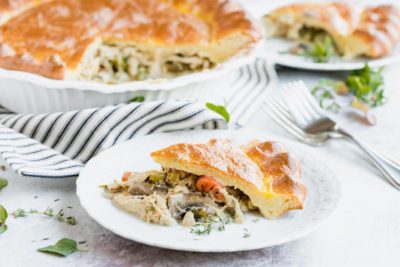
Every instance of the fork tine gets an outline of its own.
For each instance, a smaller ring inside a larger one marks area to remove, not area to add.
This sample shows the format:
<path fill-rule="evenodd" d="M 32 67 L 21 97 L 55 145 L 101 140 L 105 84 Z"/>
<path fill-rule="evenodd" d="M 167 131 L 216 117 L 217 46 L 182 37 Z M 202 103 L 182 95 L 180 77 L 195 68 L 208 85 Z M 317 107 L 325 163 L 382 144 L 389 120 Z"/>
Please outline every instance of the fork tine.
<path fill-rule="evenodd" d="M 277 108 L 277 106 L 271 101 L 265 100 L 263 105 L 262 107 L 267 114 L 276 122 L 279 124 L 295 137 L 301 140 L 306 138 L 306 135 L 305 135 L 303 130 L 302 130 L 296 125 L 292 122 L 293 121 L 281 113 L 280 112 L 281 110 Z"/>
<path fill-rule="evenodd" d="M 295 120 L 301 127 L 305 127 L 307 125 L 307 121 L 303 112 L 299 106 L 296 99 L 294 99 L 292 91 L 292 89 L 293 83 L 289 83 L 283 87 L 280 94 L 283 101 L 288 108 Z"/>
<path fill-rule="evenodd" d="M 293 117 L 279 102 L 275 101 L 269 100 L 267 104 L 270 104 L 272 108 L 273 107 L 275 111 L 282 115 L 282 116 L 286 118 L 284 119 L 295 125 L 299 130 L 303 132 L 303 130 L 298 126 L 293 118 Z"/>
<path fill-rule="evenodd" d="M 296 81 L 294 86 L 296 90 L 294 90 L 294 94 L 296 94 L 297 98 L 297 99 L 303 108 L 304 112 L 308 114 L 309 122 L 320 118 L 321 116 L 318 112 L 317 113 L 310 102 L 310 100 L 307 96 L 307 95 L 311 96 L 308 89 L 304 83 L 303 81 Z"/>
<path fill-rule="evenodd" d="M 299 81 L 299 88 L 301 88 L 301 91 L 303 95 L 308 101 L 309 105 L 319 116 L 319 117 L 324 116 L 326 116 L 324 112 L 315 99 L 311 94 L 307 87 L 303 81 Z"/>
<path fill-rule="evenodd" d="M 305 105 L 303 97 L 301 95 L 300 90 L 298 87 L 298 86 L 297 82 L 294 82 L 290 84 L 290 94 L 293 100 L 297 106 L 307 124 L 314 120 L 314 115 L 311 111 L 311 114 L 307 108 L 307 105 Z"/>

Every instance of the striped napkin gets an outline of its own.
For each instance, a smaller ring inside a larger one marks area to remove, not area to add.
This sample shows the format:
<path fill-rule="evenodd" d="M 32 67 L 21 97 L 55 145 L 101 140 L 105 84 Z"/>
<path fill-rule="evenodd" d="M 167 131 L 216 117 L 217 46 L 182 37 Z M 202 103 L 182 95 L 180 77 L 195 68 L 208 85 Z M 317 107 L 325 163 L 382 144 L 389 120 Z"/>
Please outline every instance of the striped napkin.
<path fill-rule="evenodd" d="M 166 96 L 164 100 L 156 100 L 140 103 L 134 103 L 65 112 L 46 114 L 16 114 L 4 109 L 0 109 L 0 153 L 8 165 L 18 174 L 26 177 L 49 178 L 58 178 L 77 177 L 87 161 L 100 152 L 114 145 L 136 137 L 158 132 L 164 132 L 180 130 L 207 129 L 222 129 L 228 127 L 220 115 L 205 108 L 203 99 L 198 97 L 179 101 L 169 99 Z M 233 72 L 227 77 L 222 77 L 228 83 L 229 93 L 223 96 L 223 100 L 234 122 L 238 125 L 244 124 L 261 103 L 267 89 L 271 85 L 267 62 L 257 59 L 254 63 Z M 198 89 L 210 89 L 209 83 Z M 210 88 L 215 91 L 219 88 Z"/>

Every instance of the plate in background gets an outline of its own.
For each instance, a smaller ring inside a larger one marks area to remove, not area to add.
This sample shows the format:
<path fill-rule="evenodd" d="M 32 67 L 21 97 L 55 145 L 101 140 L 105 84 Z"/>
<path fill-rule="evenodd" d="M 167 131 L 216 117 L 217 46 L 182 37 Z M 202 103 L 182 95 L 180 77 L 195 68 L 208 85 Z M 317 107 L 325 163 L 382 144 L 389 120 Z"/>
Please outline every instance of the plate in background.
<path fill-rule="evenodd" d="M 295 46 L 298 44 L 294 41 L 281 38 L 271 38 L 265 41 L 264 51 L 261 52 L 265 58 L 277 64 L 294 68 L 319 71 L 342 71 L 359 69 L 363 68 L 366 63 L 368 63 L 370 67 L 381 67 L 400 62 L 400 43 L 390 55 L 377 59 L 363 58 L 349 59 L 345 59 L 338 57 L 333 58 L 332 62 L 324 63 L 317 63 L 312 61 L 312 60 L 299 55 L 295 55 L 288 53 L 289 49 Z"/>

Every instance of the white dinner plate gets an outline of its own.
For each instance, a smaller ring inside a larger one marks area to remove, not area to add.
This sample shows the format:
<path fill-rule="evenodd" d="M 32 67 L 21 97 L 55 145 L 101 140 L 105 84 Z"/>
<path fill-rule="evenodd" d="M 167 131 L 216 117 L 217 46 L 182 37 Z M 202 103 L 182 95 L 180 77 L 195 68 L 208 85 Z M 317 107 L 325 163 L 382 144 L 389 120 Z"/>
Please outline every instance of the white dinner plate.
<path fill-rule="evenodd" d="M 380 67 L 400 62 L 400 43 L 390 55 L 377 59 L 364 58 L 346 59 L 335 57 L 329 63 L 316 63 L 311 60 L 300 55 L 295 55 L 287 53 L 291 47 L 295 46 L 297 42 L 281 38 L 271 38 L 265 41 L 264 51 L 261 52 L 265 58 L 281 65 L 294 68 L 321 71 L 340 71 L 360 69 L 367 63 L 372 67 Z"/>
<path fill-rule="evenodd" d="M 313 156 L 314 152 L 311 148 L 289 141 L 283 142 L 289 150 L 295 154 L 299 160 L 302 170 L 302 174 L 308 189 L 304 210 L 291 211 L 276 220 L 269 220 L 256 215 L 246 214 L 246 221 L 242 224 L 228 224 L 225 231 L 214 231 L 209 235 L 200 236 L 190 233 L 190 229 L 177 225 L 171 227 L 149 224 L 114 206 L 110 200 L 102 196 L 102 190 L 99 185 L 109 183 L 116 179 L 120 179 L 124 171 L 143 171 L 160 167 L 149 157 L 150 152 L 178 142 L 205 142 L 211 138 L 229 138 L 239 143 L 245 143 L 251 140 L 258 139 L 266 140 L 270 139 L 267 133 L 250 130 L 245 131 L 199 131 L 156 134 L 138 138 L 116 146 L 101 153 L 90 161 L 82 171 L 77 181 L 77 194 L 83 207 L 94 220 L 107 229 L 123 237 L 142 243 L 154 246 L 178 250 L 205 252 L 219 252 L 238 251 L 256 249 L 281 244 L 304 236 L 324 221 L 334 210 L 338 203 L 340 196 L 340 189 L 339 182 L 334 172 L 324 163 Z M 250 236 L 246 238 L 244 236 L 247 231 Z"/>

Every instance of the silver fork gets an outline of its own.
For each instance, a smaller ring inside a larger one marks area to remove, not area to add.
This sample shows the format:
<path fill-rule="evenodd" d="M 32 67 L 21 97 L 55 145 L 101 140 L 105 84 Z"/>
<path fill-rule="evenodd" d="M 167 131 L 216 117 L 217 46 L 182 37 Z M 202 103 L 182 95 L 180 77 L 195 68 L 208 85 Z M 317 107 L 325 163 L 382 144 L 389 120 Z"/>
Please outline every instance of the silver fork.
<path fill-rule="evenodd" d="M 400 172 L 400 164 L 393 160 L 376 152 L 342 128 L 333 120 L 327 116 L 310 93 L 305 84 L 301 81 L 297 81 L 288 84 L 278 93 L 274 96 L 269 97 L 264 103 L 263 108 L 271 118 L 287 130 L 299 140 L 307 144 L 316 146 L 321 145 L 328 141 L 333 139 L 344 138 L 351 141 L 359 147 L 368 155 L 372 162 L 381 172 L 385 177 L 396 189 L 400 190 L 400 182 L 398 172 L 397 177 L 390 171 L 393 170 Z"/>

